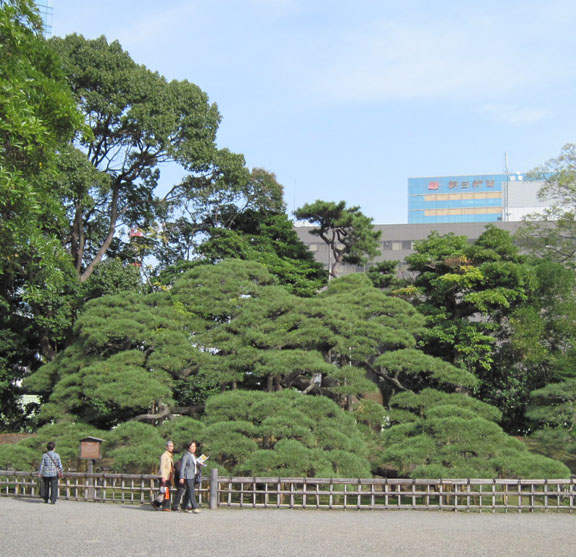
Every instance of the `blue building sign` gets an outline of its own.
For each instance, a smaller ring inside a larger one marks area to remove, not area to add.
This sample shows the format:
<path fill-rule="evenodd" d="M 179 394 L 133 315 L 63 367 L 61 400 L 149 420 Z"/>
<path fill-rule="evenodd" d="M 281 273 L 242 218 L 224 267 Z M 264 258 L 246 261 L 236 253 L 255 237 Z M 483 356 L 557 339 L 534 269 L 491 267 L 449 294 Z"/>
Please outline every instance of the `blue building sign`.
<path fill-rule="evenodd" d="M 506 174 L 488 175 L 408 178 L 408 223 L 444 223 L 467 222 L 494 222 L 502 220 L 505 186 L 509 178 Z"/>

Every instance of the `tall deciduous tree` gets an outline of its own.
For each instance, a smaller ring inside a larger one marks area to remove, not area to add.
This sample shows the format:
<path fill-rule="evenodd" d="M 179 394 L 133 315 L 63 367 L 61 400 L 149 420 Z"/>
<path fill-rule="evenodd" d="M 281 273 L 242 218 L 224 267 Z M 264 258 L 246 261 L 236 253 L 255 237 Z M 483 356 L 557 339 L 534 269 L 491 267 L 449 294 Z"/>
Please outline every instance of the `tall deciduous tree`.
<path fill-rule="evenodd" d="M 529 298 L 511 313 L 500 335 L 495 357 L 491 372 L 493 387 L 490 401 L 502 408 L 504 416 L 502 424 L 509 432 L 525 433 L 534 430 L 534 425 L 525 415 L 531 391 L 542 388 L 547 384 L 573 378 L 576 361 L 576 281 L 573 271 L 556 262 L 544 260 L 530 261 L 535 277 L 535 285 Z"/>
<path fill-rule="evenodd" d="M 180 254 L 182 258 L 176 266 L 168 267 L 160 276 L 160 280 L 169 280 L 176 274 L 199 263 L 217 263 L 225 259 L 234 258 L 262 263 L 285 286 L 296 295 L 313 296 L 326 283 L 326 274 L 321 264 L 315 261 L 313 255 L 298 237 L 281 203 L 281 188 L 270 173 L 260 170 L 259 179 L 266 183 L 250 205 L 235 205 L 226 211 L 229 215 L 224 223 L 213 222 L 211 218 L 206 223 L 205 231 L 206 235 L 201 244 L 195 247 L 196 258 L 188 264 L 181 261 L 190 259 L 190 246 L 186 246 Z"/>
<path fill-rule="evenodd" d="M 328 246 L 330 256 L 329 267 L 329 275 L 331 279 L 337 277 L 337 267 L 343 263 L 347 263 L 359 265 L 367 262 L 379 253 L 378 244 L 381 233 L 373 228 L 372 219 L 362 214 L 359 207 L 346 208 L 346 203 L 342 201 L 338 203 L 319 200 L 311 204 L 306 204 L 294 212 L 296 218 L 305 220 L 319 226 L 311 230 L 311 234 L 319 236 Z"/>
<path fill-rule="evenodd" d="M 209 103 L 208 96 L 195 85 L 187 81 L 170 81 L 133 61 L 117 42 L 108 43 L 104 37 L 90 41 L 76 34 L 63 38 L 51 39 L 52 47 L 63 57 L 66 73 L 79 107 L 92 134 L 78 140 L 75 145 L 81 152 L 66 157 L 61 163 L 67 170 L 60 186 L 65 190 L 70 224 L 65 239 L 81 281 L 85 281 L 106 254 L 121 252 L 122 246 L 119 234 L 121 226 L 147 227 L 154 223 L 160 209 L 165 212 L 202 191 L 225 192 L 246 186 L 250 179 L 243 157 L 216 147 L 215 140 L 220 117 L 216 105 Z M 169 162 L 178 163 L 189 177 L 171 190 L 162 206 L 158 205 L 156 190 L 159 182 L 161 166 Z"/>
<path fill-rule="evenodd" d="M 517 239 L 524 248 L 539 256 L 560 262 L 573 269 L 576 267 L 576 144 L 568 144 L 563 147 L 559 156 L 550 160 L 530 173 L 536 178 L 543 180 L 544 184 L 538 193 L 541 199 L 551 200 L 551 206 L 544 210 L 535 213 L 526 218 L 524 224 L 517 232 Z"/>
<path fill-rule="evenodd" d="M 253 169 L 249 174 L 245 168 L 229 169 L 230 179 L 225 182 L 222 179 L 226 165 L 230 166 L 238 163 L 237 156 L 227 153 L 227 157 L 222 157 L 220 176 L 216 174 L 210 179 L 193 175 L 187 176 L 181 183 L 174 186 L 163 199 L 160 206 L 158 228 L 153 253 L 163 267 L 169 265 L 176 265 L 181 261 L 195 260 L 199 254 L 206 253 L 202 246 L 216 236 L 216 242 L 229 231 L 248 232 L 250 228 L 255 232 L 261 221 L 275 217 L 286 217 L 282 185 L 278 183 L 274 174 L 260 168 Z"/>
<path fill-rule="evenodd" d="M 28 369 L 38 366 L 40 355 L 51 355 L 50 339 L 64 336 L 71 309 L 62 299 L 61 292 L 66 289 L 71 269 L 68 258 L 59 241 L 58 232 L 65 218 L 58 197 L 49 185 L 49 178 L 54 175 L 58 150 L 82 125 L 58 59 L 47 45 L 41 34 L 41 22 L 30 0 L 5 0 L 0 3 L 0 409 L 0 428 L 18 428 L 25 413 L 17 407 L 18 391 L 16 384 Z"/>
<path fill-rule="evenodd" d="M 415 302 L 427 318 L 428 326 L 422 338 L 422 345 L 428 354 L 440 357 L 475 374 L 481 381 L 478 392 L 488 400 L 493 400 L 494 392 L 503 385 L 495 385 L 492 370 L 498 344 L 507 333 L 506 326 L 513 311 L 523 305 L 534 290 L 536 283 L 535 272 L 515 246 L 509 233 L 494 227 L 489 227 L 473 245 L 463 236 L 431 234 L 428 239 L 417 243 L 415 253 L 407 258 L 411 271 L 416 273 L 414 281 L 415 290 L 406 288 L 406 295 Z"/>

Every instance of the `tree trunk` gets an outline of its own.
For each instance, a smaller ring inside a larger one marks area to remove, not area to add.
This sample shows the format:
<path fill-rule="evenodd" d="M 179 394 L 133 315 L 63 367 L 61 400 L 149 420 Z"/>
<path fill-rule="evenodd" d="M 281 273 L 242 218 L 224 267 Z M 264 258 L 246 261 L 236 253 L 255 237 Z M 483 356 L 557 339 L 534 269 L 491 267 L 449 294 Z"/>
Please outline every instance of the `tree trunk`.
<path fill-rule="evenodd" d="M 108 233 L 105 239 L 94 258 L 89 264 L 80 276 L 80 281 L 85 282 L 92 274 L 96 265 L 102 260 L 113 240 L 116 228 L 116 224 L 120 214 L 118 210 L 118 204 L 120 185 L 117 181 L 114 187 L 110 212 L 110 220 L 108 228 Z"/>

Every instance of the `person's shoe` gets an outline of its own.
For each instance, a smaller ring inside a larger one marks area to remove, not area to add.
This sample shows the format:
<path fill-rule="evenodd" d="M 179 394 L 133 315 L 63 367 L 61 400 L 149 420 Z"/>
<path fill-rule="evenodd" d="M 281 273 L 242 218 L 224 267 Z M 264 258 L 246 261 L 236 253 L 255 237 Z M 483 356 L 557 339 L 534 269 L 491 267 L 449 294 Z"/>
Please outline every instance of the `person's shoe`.
<path fill-rule="evenodd" d="M 56 501 L 52 501 L 51 504 L 54 505 L 56 504 Z"/>
<path fill-rule="evenodd" d="M 165 512 L 171 512 L 172 509 L 168 508 L 162 510 Z"/>
<path fill-rule="evenodd" d="M 160 506 L 158 503 L 154 502 L 150 503 L 155 511 L 159 511 L 161 507 Z"/>
<path fill-rule="evenodd" d="M 191 511 L 195 514 L 198 514 L 202 511 L 198 508 L 194 509 Z"/>
<path fill-rule="evenodd" d="M 192 509 L 182 509 L 183 512 L 188 513 L 192 513 Z"/>

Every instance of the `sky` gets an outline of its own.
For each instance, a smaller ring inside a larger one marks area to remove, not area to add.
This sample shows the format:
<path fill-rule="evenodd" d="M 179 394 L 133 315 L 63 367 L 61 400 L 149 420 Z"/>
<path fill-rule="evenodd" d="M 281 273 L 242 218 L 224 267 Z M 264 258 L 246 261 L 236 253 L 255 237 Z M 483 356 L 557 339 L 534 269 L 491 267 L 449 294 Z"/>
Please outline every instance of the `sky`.
<path fill-rule="evenodd" d="M 170 79 L 187 80 L 199 85 L 218 106 L 222 119 L 218 134 L 218 145 L 244 155 L 249 168 L 259 167 L 275 173 L 284 188 L 288 212 L 316 200 L 346 201 L 347 206 L 358 206 L 376 224 L 407 223 L 407 178 L 503 173 L 507 154 L 510 172 L 526 172 L 558 155 L 564 144 L 576 141 L 576 32 L 576 3 L 572 0 L 406 0 L 402 2 L 382 0 L 100 0 L 96 1 L 54 0 L 52 35 L 78 33 L 89 39 L 104 35 L 110 41 L 117 40 L 135 61 Z M 163 180 L 178 180 L 182 174 L 174 168 L 166 173 Z"/>

